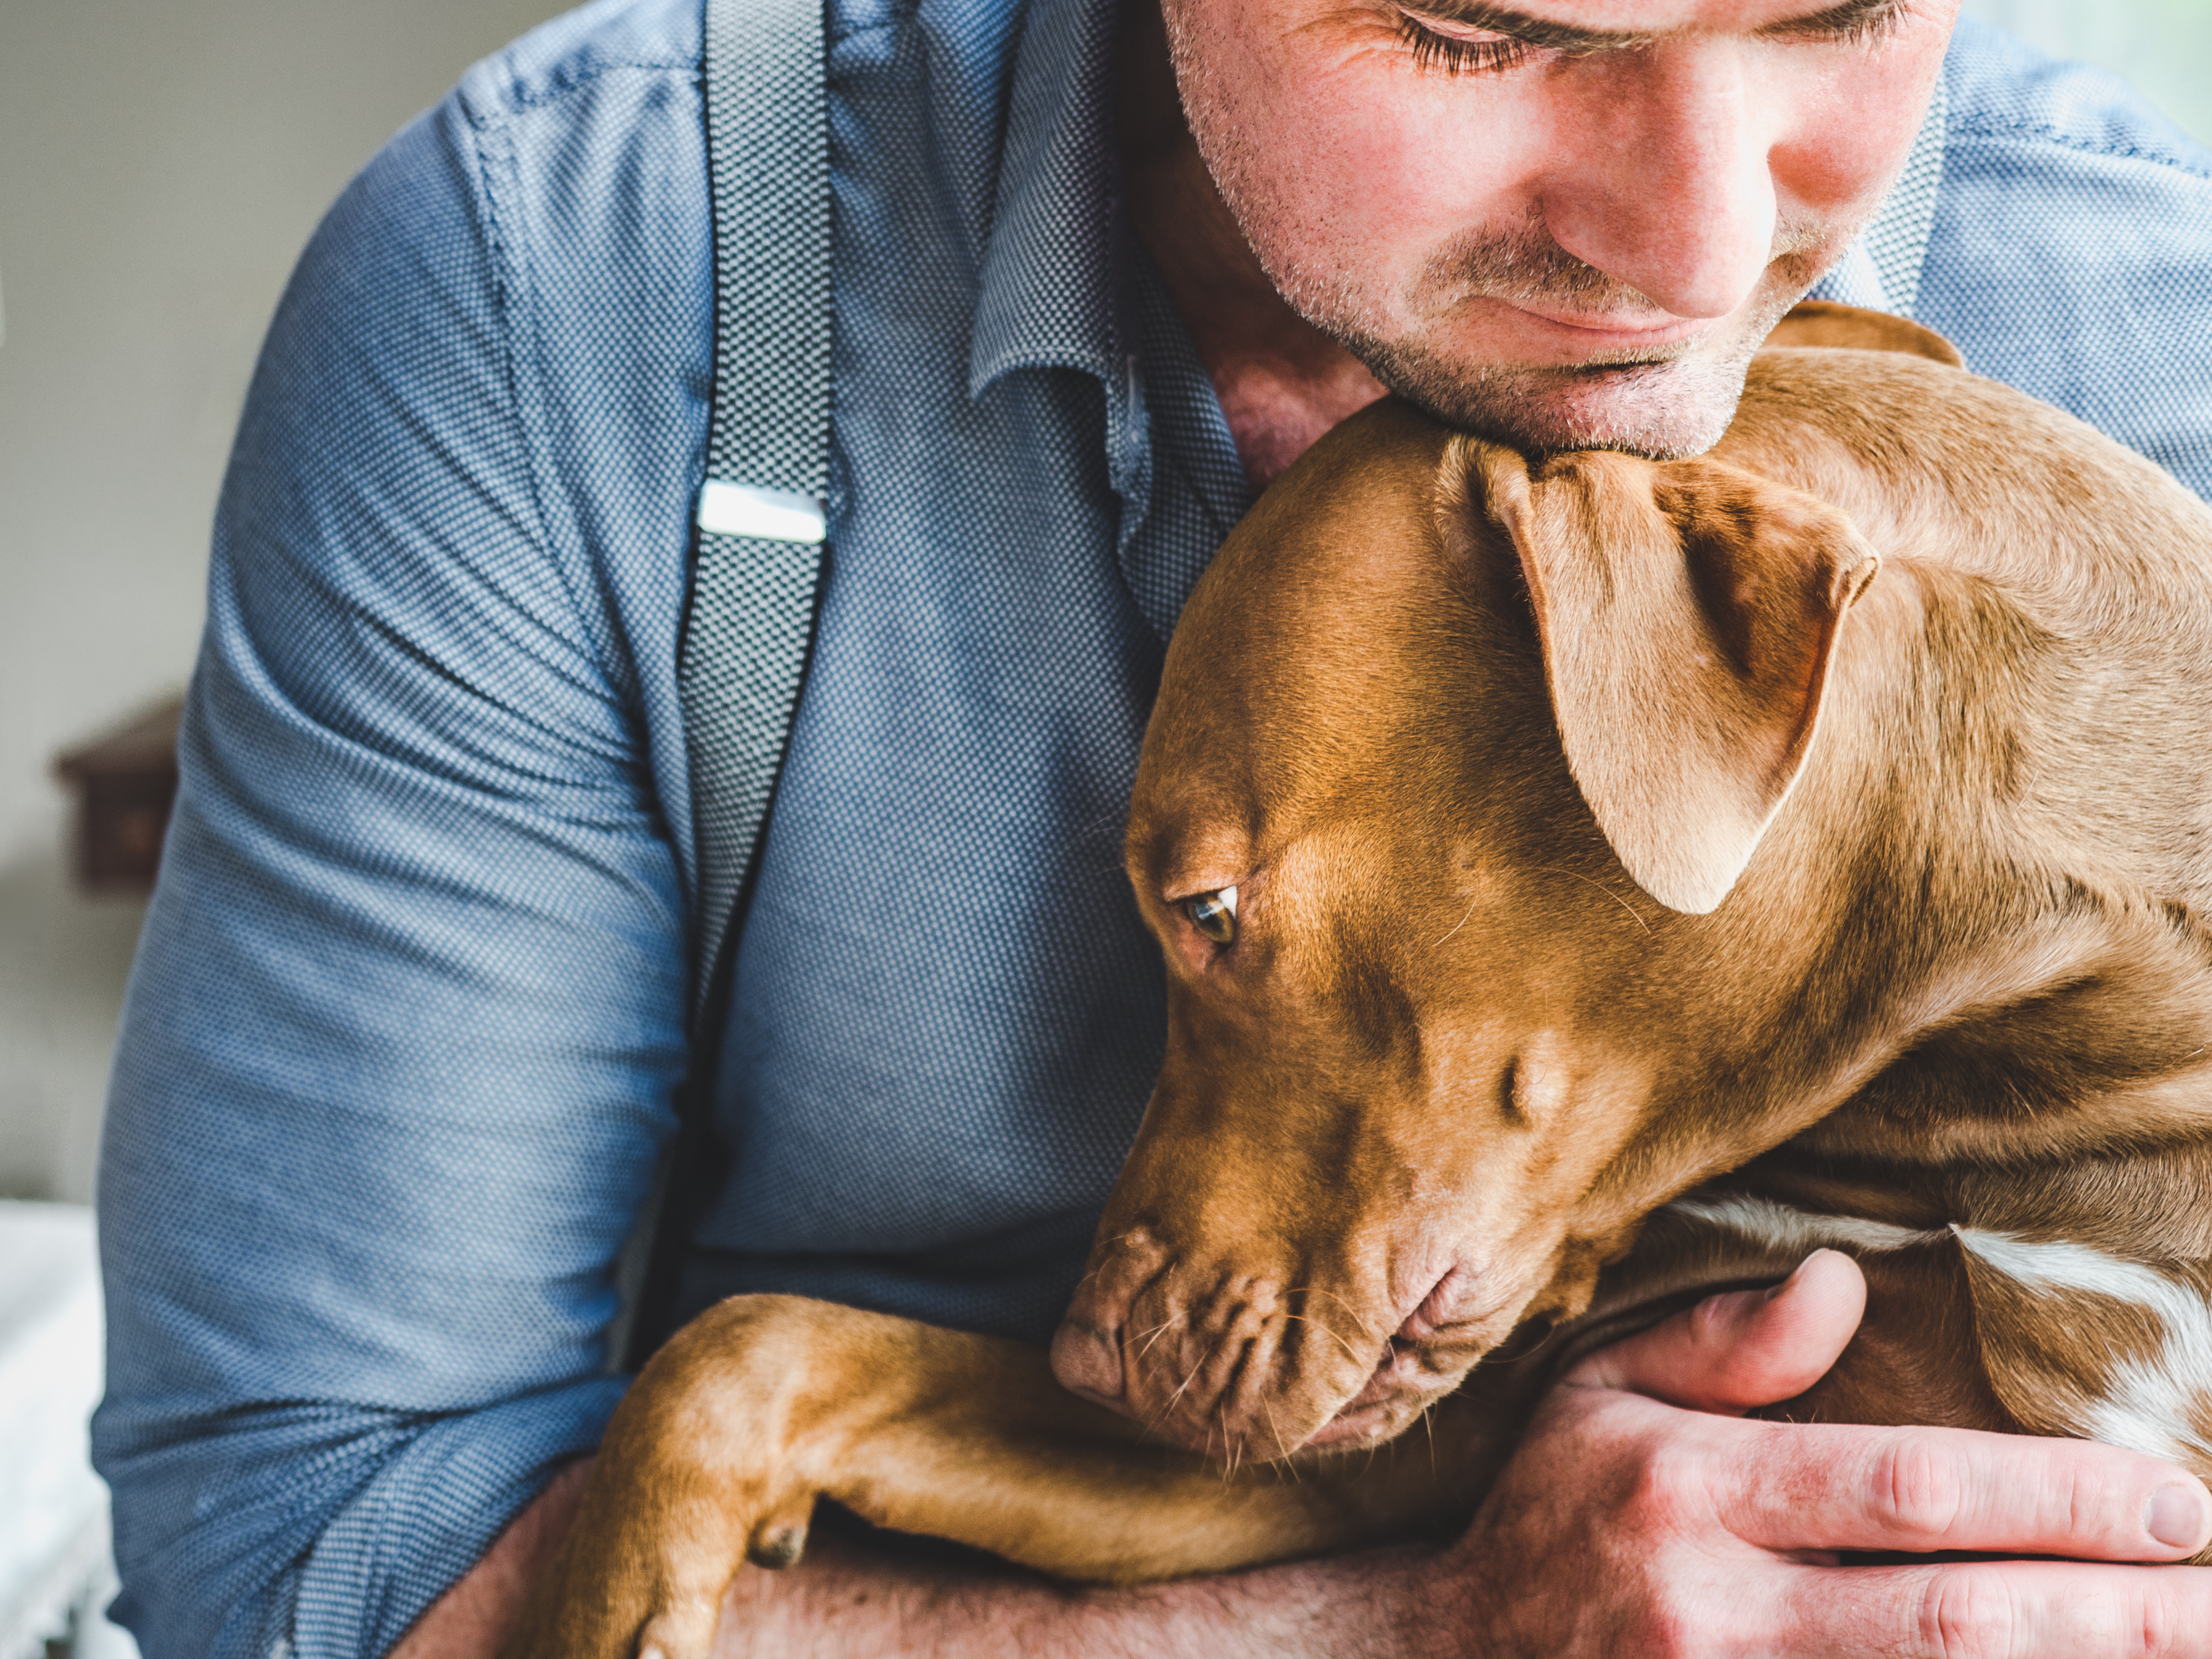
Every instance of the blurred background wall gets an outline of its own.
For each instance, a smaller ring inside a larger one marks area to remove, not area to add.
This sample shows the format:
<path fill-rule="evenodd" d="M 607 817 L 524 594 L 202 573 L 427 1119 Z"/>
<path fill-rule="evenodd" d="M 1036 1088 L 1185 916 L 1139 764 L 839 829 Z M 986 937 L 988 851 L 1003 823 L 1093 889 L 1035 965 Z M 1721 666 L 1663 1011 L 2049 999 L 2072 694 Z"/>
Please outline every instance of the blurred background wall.
<path fill-rule="evenodd" d="M 394 127 L 437 97 L 466 64 L 560 7 L 546 0 L 0 0 L 0 283 L 6 330 L 0 352 L 0 1196 L 88 1199 L 109 1043 L 141 907 L 73 896 L 61 860 L 64 799 L 48 772 L 52 755 L 184 683 L 200 620 L 205 540 L 221 467 L 257 343 L 291 261 L 327 201 Z M 2100 59 L 2128 74 L 2198 137 L 2212 140 L 2212 0 L 1968 0 L 1968 7 L 2063 54 Z"/>
<path fill-rule="evenodd" d="M 0 1196 L 88 1199 L 108 1048 L 141 906 L 74 896 L 63 876 L 63 797 L 48 772 L 53 754 L 184 684 L 202 616 L 206 538 L 220 472 L 258 339 L 293 259 L 331 198 L 393 130 L 442 92 L 465 65 L 563 6 L 549 0 L 0 0 Z"/>
<path fill-rule="evenodd" d="M 1964 12 L 2007 29 L 2053 56 L 2095 63 L 2119 72 L 2200 143 L 2212 146 L 2212 0 L 1965 0 Z"/>

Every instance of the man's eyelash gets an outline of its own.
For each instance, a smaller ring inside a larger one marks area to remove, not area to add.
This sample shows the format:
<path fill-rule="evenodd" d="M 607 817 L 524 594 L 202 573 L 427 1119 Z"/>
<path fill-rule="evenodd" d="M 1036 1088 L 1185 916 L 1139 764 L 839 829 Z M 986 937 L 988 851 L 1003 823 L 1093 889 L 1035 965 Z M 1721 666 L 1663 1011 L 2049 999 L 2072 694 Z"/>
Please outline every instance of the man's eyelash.
<path fill-rule="evenodd" d="M 1908 9 L 1905 0 L 1899 0 L 1894 3 L 1884 6 L 1834 33 L 1832 38 L 1847 45 L 1877 45 L 1901 30 Z"/>
<path fill-rule="evenodd" d="M 1878 46 L 1899 32 L 1911 11 L 1911 0 L 1892 0 L 1890 3 L 1859 15 L 1839 27 L 1804 27 L 1780 31 L 1781 38 L 1796 38 L 1856 46 Z"/>
<path fill-rule="evenodd" d="M 1417 70 L 1437 69 L 1448 76 L 1468 73 L 1503 73 L 1520 67 L 1538 47 L 1508 35 L 1473 41 L 1443 33 L 1425 25 L 1413 13 L 1400 11 L 1397 33 L 1401 42 L 1412 52 Z M 1849 21 L 1824 26 L 1821 14 L 1772 29 L 1772 37 L 1870 47 L 1879 46 L 1899 32 L 1913 10 L 1913 0 L 1891 0 L 1887 3 L 1850 17 Z M 1827 15 L 1847 12 L 1845 6 L 1837 6 Z"/>
<path fill-rule="evenodd" d="M 1414 16 L 1401 13 L 1397 32 L 1401 41 L 1411 49 L 1417 70 L 1438 69 L 1448 75 L 1504 71 L 1516 68 L 1527 58 L 1531 48 L 1524 42 L 1506 37 L 1470 41 L 1447 36 L 1425 27 Z"/>

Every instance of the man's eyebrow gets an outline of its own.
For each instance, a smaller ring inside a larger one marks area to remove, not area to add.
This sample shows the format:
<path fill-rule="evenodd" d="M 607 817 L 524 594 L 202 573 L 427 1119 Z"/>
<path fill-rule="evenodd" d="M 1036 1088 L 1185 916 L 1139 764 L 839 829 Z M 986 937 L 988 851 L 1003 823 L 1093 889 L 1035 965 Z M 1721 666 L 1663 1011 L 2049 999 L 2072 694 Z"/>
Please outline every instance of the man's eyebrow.
<path fill-rule="evenodd" d="M 1413 14 L 1503 35 L 1531 46 L 1574 54 L 1589 54 L 1646 46 L 1663 38 L 1660 32 L 1595 30 L 1537 17 L 1485 0 L 1401 0 L 1401 9 Z M 1765 24 L 1753 32 L 1760 37 L 1847 36 L 1880 26 L 1910 3 L 1910 0 L 1844 0 L 1819 10 Z"/>

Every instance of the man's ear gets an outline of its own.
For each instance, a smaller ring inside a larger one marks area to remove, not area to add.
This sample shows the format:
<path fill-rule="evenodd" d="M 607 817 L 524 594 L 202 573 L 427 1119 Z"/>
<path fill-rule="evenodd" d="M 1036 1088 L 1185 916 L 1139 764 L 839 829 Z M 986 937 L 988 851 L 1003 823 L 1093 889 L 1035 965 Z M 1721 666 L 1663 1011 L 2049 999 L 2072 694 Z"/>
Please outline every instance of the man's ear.
<path fill-rule="evenodd" d="M 1964 368 L 1964 356 L 1954 344 L 1936 331 L 1908 319 L 1829 301 L 1802 301 L 1784 317 L 1763 343 L 1765 347 L 1826 347 L 1897 352 L 1921 356 L 1954 367 Z"/>
<path fill-rule="evenodd" d="M 1587 451 L 1555 457 L 1533 470 L 1516 453 L 1467 440 L 1489 516 L 1516 548 L 1538 627 L 1547 683 L 1569 768 L 1600 827 L 1632 878 L 1663 905 L 1693 915 L 1712 911 L 1729 891 L 1803 768 L 1844 613 L 1876 572 L 1878 558 L 1843 514 L 1808 495 L 1705 459 L 1659 464 L 1618 453 Z"/>

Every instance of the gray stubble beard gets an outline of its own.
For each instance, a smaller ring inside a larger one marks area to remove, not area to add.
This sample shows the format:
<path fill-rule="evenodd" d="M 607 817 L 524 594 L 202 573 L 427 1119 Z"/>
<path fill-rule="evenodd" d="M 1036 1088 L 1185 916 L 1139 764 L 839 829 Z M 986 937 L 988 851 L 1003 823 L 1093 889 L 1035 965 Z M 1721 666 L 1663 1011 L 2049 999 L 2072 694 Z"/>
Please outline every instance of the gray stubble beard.
<path fill-rule="evenodd" d="M 1269 259 L 1254 224 L 1265 222 L 1267 196 L 1233 113 L 1233 99 L 1219 98 L 1204 56 L 1188 40 L 1181 7 L 1164 6 L 1172 59 L 1188 116 L 1194 95 L 1231 112 L 1228 119 L 1190 121 L 1203 160 L 1231 213 L 1269 279 L 1293 309 L 1358 358 L 1385 386 L 1444 423 L 1532 453 L 1604 447 L 1668 459 L 1702 453 L 1717 443 L 1733 418 L 1753 355 L 1788 309 L 1808 289 L 1856 230 L 1799 223 L 1778 226 L 1761 298 L 1728 322 L 1725 337 L 1705 337 L 1677 347 L 1601 353 L 1567 368 L 1450 361 L 1413 335 L 1387 336 L 1371 320 L 1376 308 L 1344 272 Z M 1470 230 L 1431 255 L 1415 288 L 1440 295 L 1424 310 L 1443 315 L 1453 298 L 1549 302 L 1588 313 L 1651 306 L 1648 297 L 1561 249 L 1537 217 L 1514 231 Z"/>
<path fill-rule="evenodd" d="M 1365 364 L 1383 385 L 1446 424 L 1531 453 L 1593 448 L 1620 450 L 1666 460 L 1703 453 L 1717 442 L 1734 417 L 1753 352 L 1802 289 L 1746 313 L 1749 325 L 1732 330 L 1727 343 L 1704 343 L 1672 355 L 1609 353 L 1568 368 L 1468 363 L 1446 359 L 1414 340 L 1389 340 L 1364 333 L 1348 320 L 1307 313 L 1297 297 L 1285 294 L 1291 303 Z"/>

